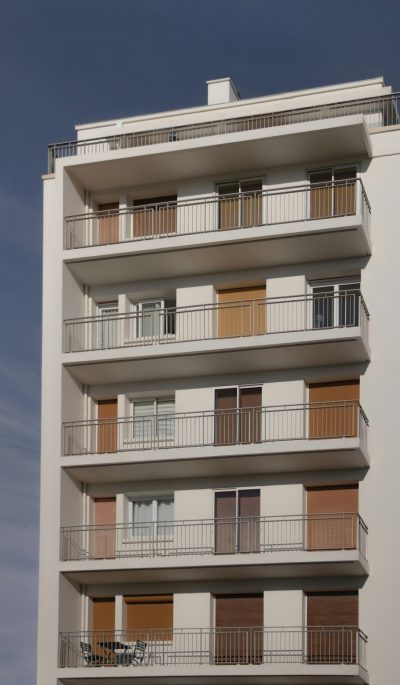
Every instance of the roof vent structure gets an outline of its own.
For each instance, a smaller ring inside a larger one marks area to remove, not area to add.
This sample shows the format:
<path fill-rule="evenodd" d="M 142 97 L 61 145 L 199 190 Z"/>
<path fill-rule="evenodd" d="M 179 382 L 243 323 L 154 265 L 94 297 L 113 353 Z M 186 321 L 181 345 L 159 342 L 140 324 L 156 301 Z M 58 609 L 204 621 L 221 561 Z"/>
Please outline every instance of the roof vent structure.
<path fill-rule="evenodd" d="M 207 81 L 208 93 L 208 105 L 224 104 L 240 100 L 240 96 L 233 81 L 230 77 L 229 77 Z"/>

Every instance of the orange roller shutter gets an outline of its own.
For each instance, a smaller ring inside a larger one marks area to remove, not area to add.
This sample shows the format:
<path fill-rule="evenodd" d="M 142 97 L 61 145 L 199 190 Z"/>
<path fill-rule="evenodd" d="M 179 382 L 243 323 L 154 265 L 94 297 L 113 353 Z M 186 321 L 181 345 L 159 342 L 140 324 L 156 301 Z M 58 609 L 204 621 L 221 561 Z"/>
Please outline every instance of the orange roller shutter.
<path fill-rule="evenodd" d="M 147 642 L 149 639 L 158 640 L 171 640 L 173 627 L 173 594 L 159 595 L 135 596 L 125 597 L 126 621 L 126 629 L 130 634 L 129 639 L 142 639 Z"/>
<path fill-rule="evenodd" d="M 358 435 L 358 424 L 359 414 L 358 410 L 359 392 L 359 379 L 309 384 L 310 419 L 309 426 L 309 438 L 344 437 L 353 437 Z"/>
<path fill-rule="evenodd" d="M 265 333 L 266 328 L 266 284 L 261 284 L 256 286 L 227 289 L 222 289 L 218 291 L 218 302 L 219 306 L 218 315 L 218 337 L 230 337 L 254 335 Z"/>

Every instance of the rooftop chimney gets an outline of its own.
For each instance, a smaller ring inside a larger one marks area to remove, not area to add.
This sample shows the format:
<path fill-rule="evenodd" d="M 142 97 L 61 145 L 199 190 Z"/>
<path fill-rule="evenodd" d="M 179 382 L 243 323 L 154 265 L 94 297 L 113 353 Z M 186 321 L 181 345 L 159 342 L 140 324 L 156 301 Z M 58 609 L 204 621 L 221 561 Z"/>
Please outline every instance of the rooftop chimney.
<path fill-rule="evenodd" d="M 208 91 L 208 105 L 223 104 L 236 101 L 240 99 L 240 96 L 235 85 L 230 77 L 207 81 Z"/>

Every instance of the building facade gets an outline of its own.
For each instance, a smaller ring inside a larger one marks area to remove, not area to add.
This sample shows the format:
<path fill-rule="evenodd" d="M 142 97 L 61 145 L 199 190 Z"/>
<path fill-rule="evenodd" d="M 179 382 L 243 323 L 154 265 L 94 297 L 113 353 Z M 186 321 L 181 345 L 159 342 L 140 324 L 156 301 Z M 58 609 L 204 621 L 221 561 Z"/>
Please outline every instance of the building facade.
<path fill-rule="evenodd" d="M 235 683 L 379 685 L 395 681 L 398 625 L 399 509 L 397 490 L 400 473 L 395 437 L 398 357 L 394 256 L 399 245 L 400 120 L 397 97 L 381 78 L 242 101 L 230 78 L 208 82 L 208 103 L 204 106 L 76 127 L 78 140 L 49 147 L 49 172 L 44 178 L 44 247 L 41 519 L 38 661 L 38 685 L 114 685 L 119 682 L 200 684 Z"/>

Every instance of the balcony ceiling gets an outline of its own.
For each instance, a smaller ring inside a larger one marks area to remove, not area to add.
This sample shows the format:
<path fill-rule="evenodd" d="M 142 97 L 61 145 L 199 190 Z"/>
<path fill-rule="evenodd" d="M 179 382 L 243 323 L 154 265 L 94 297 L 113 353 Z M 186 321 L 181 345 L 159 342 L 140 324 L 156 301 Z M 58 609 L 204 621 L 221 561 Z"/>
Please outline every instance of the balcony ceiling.
<path fill-rule="evenodd" d="M 342 159 L 356 159 L 371 155 L 369 136 L 362 115 L 352 115 L 347 117 L 302 123 L 266 129 L 167 143 L 151 146 L 82 156 L 82 163 L 78 162 L 79 157 L 67 158 L 62 162 L 74 179 L 86 190 L 99 192 L 130 186 L 136 186 L 196 177 L 216 176 L 231 173 L 236 170 L 253 172 L 271 167 L 300 164 L 311 164 Z"/>
<path fill-rule="evenodd" d="M 207 564 L 207 559 L 196 557 L 157 559 L 156 565 L 153 560 L 131 559 L 114 562 L 71 562 L 63 564 L 63 574 L 74 581 L 85 585 L 115 583 L 138 583 L 157 582 L 164 583 L 208 581 L 234 581 L 246 579 L 262 580 L 266 578 L 312 578 L 345 576 L 355 578 L 368 575 L 368 564 L 357 551 L 346 551 L 306 553 L 268 553 L 249 555 L 242 555 L 237 559 L 213 557 L 212 563 Z M 296 556 L 301 556 L 302 560 L 296 561 Z M 305 554 L 309 556 L 307 560 L 303 559 Z M 246 561 L 245 556 L 250 556 L 250 560 Z"/>
<path fill-rule="evenodd" d="M 65 257 L 70 270 L 79 281 L 89 286 L 112 285 L 131 281 L 134 272 L 136 281 L 148 280 L 150 274 L 157 274 L 158 278 L 175 278 L 190 275 L 271 267 L 283 264 L 287 265 L 336 259 L 346 259 L 354 257 L 367 257 L 372 251 L 360 215 L 338 217 L 314 221 L 262 226 L 228 231 L 170 237 L 159 240 L 129 242 L 99 247 L 67 251 Z"/>
<path fill-rule="evenodd" d="M 370 358 L 370 351 L 358 327 L 343 328 L 245 337 L 241 338 L 217 339 L 186 343 L 172 343 L 168 345 L 152 345 L 141 347 L 102 351 L 64 354 L 63 361 L 72 376 L 81 383 L 88 385 L 126 382 L 130 379 L 137 381 L 146 380 L 158 380 L 235 373 L 239 367 L 243 373 L 272 370 L 321 366 L 332 364 L 350 364 L 367 362 Z"/>
<path fill-rule="evenodd" d="M 63 467 L 76 480 L 87 483 L 103 483 L 154 480 L 160 479 L 167 480 L 186 478 L 218 477 L 244 475 L 248 476 L 269 473 L 350 469 L 366 469 L 369 465 L 369 458 L 366 448 L 362 446 L 359 438 L 341 438 L 336 440 L 288 441 L 280 441 L 254 445 L 229 446 L 229 455 L 225 447 L 212 447 L 212 456 L 209 447 L 139 452 L 120 452 L 115 454 L 89 455 L 81 457 L 63 457 Z"/>

